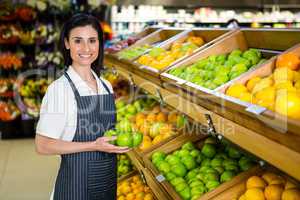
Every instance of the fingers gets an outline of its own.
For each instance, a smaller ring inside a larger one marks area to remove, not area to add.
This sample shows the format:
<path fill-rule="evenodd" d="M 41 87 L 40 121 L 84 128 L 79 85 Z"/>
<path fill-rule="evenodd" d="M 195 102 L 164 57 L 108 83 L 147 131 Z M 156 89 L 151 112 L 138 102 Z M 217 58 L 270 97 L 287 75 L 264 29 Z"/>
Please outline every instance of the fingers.
<path fill-rule="evenodd" d="M 111 137 L 103 136 L 105 137 L 101 137 L 101 140 L 105 142 L 113 141 L 117 139 L 117 136 L 109 136 Z"/>

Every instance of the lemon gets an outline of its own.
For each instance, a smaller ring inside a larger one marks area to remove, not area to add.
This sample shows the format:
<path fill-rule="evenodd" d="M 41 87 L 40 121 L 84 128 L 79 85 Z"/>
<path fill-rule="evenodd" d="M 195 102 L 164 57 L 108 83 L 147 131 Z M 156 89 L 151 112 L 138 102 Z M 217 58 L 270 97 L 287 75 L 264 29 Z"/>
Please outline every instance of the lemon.
<path fill-rule="evenodd" d="M 255 188 L 259 188 L 264 189 L 266 186 L 266 182 L 261 178 L 257 176 L 253 176 L 249 178 L 246 183 L 246 188 L 248 189 Z"/>
<path fill-rule="evenodd" d="M 240 94 L 239 99 L 244 100 L 242 101 L 251 102 L 252 100 L 252 94 L 248 92 L 244 92 Z"/>
<path fill-rule="evenodd" d="M 269 172 L 265 172 L 262 176 L 263 180 L 264 179 L 269 185 L 272 180 L 273 179 L 277 178 L 277 175 L 273 173 Z"/>
<path fill-rule="evenodd" d="M 259 82 L 260 82 L 261 78 L 259 77 L 255 77 L 251 78 L 247 83 L 246 86 L 248 90 L 248 91 L 252 92 L 253 89 L 255 85 Z"/>
<path fill-rule="evenodd" d="M 245 199 L 248 200 L 265 200 L 265 198 L 263 190 L 260 188 L 250 188 L 252 189 L 248 189 L 245 194 Z"/>
<path fill-rule="evenodd" d="M 265 88 L 269 87 L 273 85 L 273 80 L 271 77 L 267 77 L 262 79 L 256 84 L 255 85 L 252 91 L 252 94 L 254 94 L 259 91 Z"/>
<path fill-rule="evenodd" d="M 290 92 L 278 91 L 277 94 L 275 105 L 275 111 L 283 115 L 296 119 L 300 119 L 300 96 L 295 92 Z"/>
<path fill-rule="evenodd" d="M 238 83 L 236 84 L 234 84 L 229 87 L 226 92 L 227 95 L 234 97 L 239 98 L 242 93 L 247 92 L 247 88 L 242 84 Z"/>
<path fill-rule="evenodd" d="M 289 181 L 287 181 L 285 185 L 285 190 L 297 188 L 297 186 L 293 183 Z"/>
<path fill-rule="evenodd" d="M 287 189 L 289 190 L 285 190 L 282 194 L 282 200 L 299 200 L 300 198 L 300 191 L 297 189 Z"/>
<path fill-rule="evenodd" d="M 284 190 L 280 185 L 270 185 L 265 188 L 264 194 L 267 200 L 281 200 L 281 196 Z"/>
<path fill-rule="evenodd" d="M 276 68 L 274 72 L 273 75 L 274 73 L 274 78 L 275 82 L 289 81 L 293 81 L 294 79 L 294 71 L 288 68 L 277 68 L 277 70 Z"/>

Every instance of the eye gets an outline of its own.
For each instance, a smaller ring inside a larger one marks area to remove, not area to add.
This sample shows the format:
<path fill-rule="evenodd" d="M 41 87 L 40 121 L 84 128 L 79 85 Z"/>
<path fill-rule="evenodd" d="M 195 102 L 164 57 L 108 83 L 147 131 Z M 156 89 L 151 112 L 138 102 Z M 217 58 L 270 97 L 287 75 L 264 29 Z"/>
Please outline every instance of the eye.
<path fill-rule="evenodd" d="M 80 39 L 76 39 L 73 41 L 77 44 L 81 43 L 80 42 Z"/>
<path fill-rule="evenodd" d="M 95 39 L 90 39 L 90 43 L 96 43 L 97 40 Z"/>

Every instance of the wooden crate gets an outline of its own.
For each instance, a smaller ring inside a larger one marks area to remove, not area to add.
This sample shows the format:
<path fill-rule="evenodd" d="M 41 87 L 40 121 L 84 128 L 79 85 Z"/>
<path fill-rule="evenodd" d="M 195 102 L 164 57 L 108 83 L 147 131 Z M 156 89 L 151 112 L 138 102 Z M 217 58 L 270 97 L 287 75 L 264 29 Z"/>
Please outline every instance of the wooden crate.
<path fill-rule="evenodd" d="M 168 143 L 156 149 L 156 151 L 161 151 L 167 154 L 168 154 L 178 149 L 185 143 L 189 141 L 193 142 L 197 147 L 202 147 L 204 143 L 204 141 L 207 136 L 202 134 L 196 134 L 192 135 L 185 135 L 181 137 L 179 137 Z M 212 198 L 230 188 L 243 180 L 244 180 L 256 173 L 259 169 L 259 168 L 260 167 L 256 166 L 245 172 L 242 172 L 229 181 L 221 184 L 220 186 L 215 189 L 211 191 L 206 193 L 199 198 L 199 200 L 207 200 Z M 144 161 L 145 167 L 149 169 L 152 174 L 157 180 L 158 181 L 161 174 L 152 163 L 151 161 L 151 157 L 152 153 L 149 153 L 144 156 Z M 163 179 L 160 183 L 162 186 L 172 198 L 173 199 L 181 200 L 182 199 L 175 190 L 171 184 L 167 181 Z"/>
<path fill-rule="evenodd" d="M 270 172 L 275 173 L 279 175 L 293 183 L 299 187 L 300 187 L 300 186 L 299 182 L 296 181 L 290 177 L 278 170 L 272 167 L 268 166 L 260 168 L 256 171 L 253 171 L 253 173 L 251 172 L 248 177 L 235 184 L 235 185 L 221 193 L 211 199 L 214 200 L 236 200 L 242 195 L 246 192 L 246 185 L 247 179 L 251 177 L 252 176 L 261 176 L 266 172 Z"/>
<path fill-rule="evenodd" d="M 139 39 L 133 44 L 133 46 L 136 42 L 137 43 L 142 39 L 148 35 L 149 35 L 154 32 L 160 29 L 161 28 L 155 27 L 148 27 L 143 30 L 137 33 L 132 35 L 134 37 Z M 105 50 L 104 55 L 110 57 L 117 59 L 118 58 L 117 54 L 121 51 L 114 53 L 110 53 L 106 51 Z M 122 48 L 121 52 L 123 50 Z"/>
<path fill-rule="evenodd" d="M 265 77 L 269 75 L 274 71 L 276 63 L 276 62 L 278 56 L 273 58 L 268 62 L 264 64 L 259 68 L 255 69 L 254 71 L 250 71 L 246 73 L 242 76 L 229 83 L 224 85 L 216 90 L 221 93 L 222 98 L 226 100 L 227 105 L 235 106 L 231 104 L 235 104 L 241 109 L 246 111 L 250 109 L 254 106 L 253 104 L 246 102 L 243 101 L 236 98 L 225 95 L 227 88 L 231 85 L 235 83 L 239 83 L 246 84 L 249 79 L 256 76 L 261 77 Z M 263 111 L 260 115 L 262 117 L 266 117 L 272 123 L 274 127 L 279 126 L 287 126 L 286 128 L 295 134 L 300 135 L 299 128 L 300 130 L 300 120 L 292 119 L 286 117 L 274 112 L 270 110 L 266 110 L 263 108 L 260 109 Z M 300 57 L 300 44 L 297 45 L 289 49 L 282 54 L 284 54 L 292 52 L 293 53 Z"/>
<path fill-rule="evenodd" d="M 202 29 L 197 28 L 199 29 L 194 29 L 185 31 L 181 34 L 180 34 L 176 37 L 173 38 L 173 40 L 170 40 L 160 46 L 162 48 L 166 50 L 169 50 L 174 42 L 181 42 L 183 41 L 190 36 L 199 36 L 203 38 L 205 42 L 205 44 L 195 50 L 193 53 L 194 54 L 214 44 L 219 40 L 222 38 L 227 36 L 235 32 L 234 30 L 226 29 L 218 29 L 200 28 Z M 138 68 L 139 69 L 135 71 L 139 74 L 144 74 L 146 73 L 151 75 L 152 76 L 159 77 L 159 73 L 160 74 L 174 65 L 188 58 L 189 57 L 188 55 L 178 59 L 165 68 L 160 70 L 147 66 L 141 65 L 136 62 L 135 63 Z"/>
<path fill-rule="evenodd" d="M 212 55 L 216 55 L 225 54 L 229 53 L 236 49 L 240 49 L 242 51 L 248 50 L 248 46 L 246 38 L 242 31 L 238 30 L 231 34 L 226 36 L 219 40 L 214 44 L 207 48 L 202 51 L 200 51 L 187 59 L 180 62 L 168 69 L 173 69 L 194 64 L 196 61 L 204 59 Z M 213 95 L 218 88 L 211 90 L 198 85 L 193 83 L 164 72 L 161 76 L 162 81 L 166 83 L 165 85 L 168 89 L 168 84 L 177 87 L 178 89 L 182 89 L 188 91 L 197 95 Z M 251 68 L 249 71 L 253 71 L 263 65 L 261 64 Z M 273 54 L 262 52 L 264 56 L 269 57 Z M 264 63 L 269 62 L 268 60 Z M 233 81 L 236 79 L 232 80 Z M 227 84 L 230 82 L 226 83 Z"/>
<path fill-rule="evenodd" d="M 163 29 L 158 29 L 157 31 L 150 33 L 152 34 L 147 35 L 143 38 L 139 40 L 135 43 L 129 47 L 124 49 L 119 52 L 118 53 L 118 59 L 120 59 L 119 54 L 123 51 L 126 50 L 128 50 L 145 45 L 149 45 L 153 47 L 157 47 L 162 45 L 171 39 L 178 34 L 184 31 L 183 29 L 171 29 L 161 28 Z M 137 57 L 130 59 L 121 59 L 122 60 L 126 60 L 131 62 L 139 57 L 138 55 Z M 150 51 L 148 50 L 144 52 L 144 54 Z"/>
<path fill-rule="evenodd" d="M 161 189 L 160 191 L 158 187 L 158 189 L 154 187 L 152 182 L 151 181 L 147 181 L 148 174 L 144 173 L 146 172 L 139 171 L 135 170 L 137 171 L 133 171 L 130 175 L 129 173 L 128 176 L 121 178 L 123 179 L 118 180 L 118 184 L 121 184 L 122 182 L 127 180 L 128 182 L 131 178 L 132 179 L 133 176 L 138 175 L 139 175 L 146 186 L 147 186 L 151 189 L 151 193 L 155 200 L 159 200 L 162 198 L 160 198 L 163 193 L 162 191 L 161 193 Z"/>

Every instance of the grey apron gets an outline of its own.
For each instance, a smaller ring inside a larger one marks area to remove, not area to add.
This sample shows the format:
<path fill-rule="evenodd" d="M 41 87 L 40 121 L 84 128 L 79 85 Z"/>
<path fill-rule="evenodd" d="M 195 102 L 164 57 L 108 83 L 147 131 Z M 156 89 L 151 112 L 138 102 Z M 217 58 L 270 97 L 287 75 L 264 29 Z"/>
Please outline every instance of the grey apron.
<path fill-rule="evenodd" d="M 61 155 L 61 163 L 55 186 L 54 196 L 54 200 L 112 200 L 116 199 L 117 169 L 117 161 L 116 154 L 94 151 L 96 152 L 84 152 Z M 116 121 L 114 97 L 104 82 L 100 79 L 102 84 L 108 93 L 109 94 L 86 96 L 80 96 L 78 91 L 66 72 L 64 74 L 71 86 L 76 99 L 78 112 L 77 117 L 77 126 L 73 142 L 87 142 L 94 141 L 99 137 L 103 136 L 105 131 L 114 128 L 115 123 Z"/>

